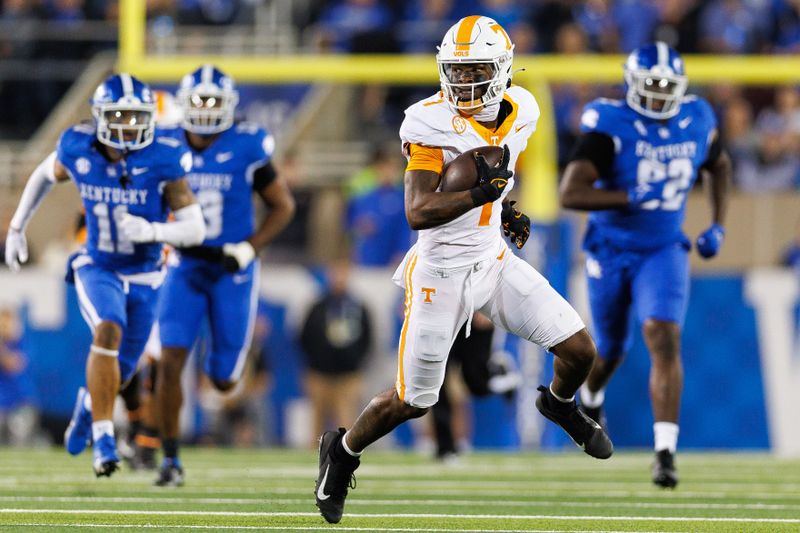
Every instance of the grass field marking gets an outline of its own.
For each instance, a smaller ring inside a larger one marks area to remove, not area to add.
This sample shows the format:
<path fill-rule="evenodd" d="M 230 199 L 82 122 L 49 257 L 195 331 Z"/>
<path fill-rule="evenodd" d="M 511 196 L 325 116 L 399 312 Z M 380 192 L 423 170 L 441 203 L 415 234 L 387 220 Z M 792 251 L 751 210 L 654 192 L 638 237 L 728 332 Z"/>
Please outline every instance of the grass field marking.
<path fill-rule="evenodd" d="M 488 520 L 566 520 L 585 521 L 589 520 L 608 521 L 649 521 L 672 522 L 705 522 L 760 523 L 773 523 L 800 524 L 800 519 L 740 517 L 659 517 L 637 516 L 583 516 L 561 515 L 508 515 L 433 513 L 348 513 L 348 518 L 414 518 Z M 88 514 L 148 515 L 184 516 L 297 517 L 319 516 L 317 512 L 268 512 L 200 511 L 175 511 L 86 509 L 79 510 L 69 509 L 0 509 L 0 514 L 25 514 L 38 513 L 75 515 Z"/>
<path fill-rule="evenodd" d="M 210 525 L 172 525 L 168 526 L 151 524 L 140 525 L 100 524 L 75 524 L 65 523 L 61 524 L 45 523 L 21 523 L 12 525 L 21 527 L 95 528 L 130 529 L 134 528 L 185 529 L 243 530 L 319 531 L 375 531 L 375 527 L 321 526 L 232 526 Z M 381 527 L 382 532 L 402 533 L 407 532 L 458 533 L 559 533 L 563 532 L 576 533 L 632 533 L 629 531 L 595 530 L 576 531 L 571 529 L 566 530 L 496 529 L 448 529 L 426 528 L 391 528 Z M 657 531 L 639 531 L 636 533 L 681 533 L 661 530 Z"/>
<path fill-rule="evenodd" d="M 655 490 L 648 492 L 642 490 L 630 491 L 557 491 L 549 490 L 548 497 L 562 495 L 566 497 L 578 497 L 631 498 L 663 500 L 692 499 L 708 498 L 713 499 L 731 499 L 800 500 L 800 492 L 791 493 L 757 492 L 723 492 L 689 491 L 680 489 L 675 491 Z M 266 495 L 270 494 L 289 495 L 308 495 L 308 487 L 289 488 L 285 487 L 211 487 L 183 486 L 178 492 L 185 495 L 200 494 L 249 494 Z M 445 496 L 470 496 L 478 494 L 483 497 L 517 497 L 522 495 L 532 498 L 540 498 L 540 491 L 535 491 L 532 486 L 527 493 L 516 490 L 482 490 L 478 493 L 473 489 L 435 489 L 428 490 L 424 487 L 416 487 L 413 492 L 418 495 Z M 130 489 L 106 484 L 102 489 L 106 494 L 127 494 Z M 61 485 L 47 488 L 47 493 L 76 493 L 75 487 Z M 171 490 L 147 485 L 140 488 L 138 493 L 161 494 Z M 395 494 L 402 498 L 408 494 L 408 490 L 402 490 L 398 487 L 391 491 L 382 490 L 381 493 L 388 495 Z M 636 483 L 641 488 L 650 486 L 646 483 Z M 0 494 L 4 491 L 8 492 L 9 487 L 0 487 Z M 80 489 L 85 489 L 86 485 L 82 483 Z"/>
<path fill-rule="evenodd" d="M 48 502 L 71 503 L 90 502 L 99 503 L 196 504 L 227 505 L 271 504 L 292 505 L 310 504 L 310 498 L 202 498 L 85 496 L 0 496 L 0 502 Z M 493 505 L 509 507 L 549 506 L 558 507 L 600 508 L 605 507 L 668 509 L 743 510 L 800 510 L 800 505 L 790 504 L 739 504 L 643 502 L 575 502 L 555 500 L 505 500 L 489 502 Z M 414 505 L 437 506 L 473 506 L 488 502 L 475 500 L 431 499 L 371 499 L 367 500 L 351 499 L 347 504 L 359 506 L 397 506 Z"/>

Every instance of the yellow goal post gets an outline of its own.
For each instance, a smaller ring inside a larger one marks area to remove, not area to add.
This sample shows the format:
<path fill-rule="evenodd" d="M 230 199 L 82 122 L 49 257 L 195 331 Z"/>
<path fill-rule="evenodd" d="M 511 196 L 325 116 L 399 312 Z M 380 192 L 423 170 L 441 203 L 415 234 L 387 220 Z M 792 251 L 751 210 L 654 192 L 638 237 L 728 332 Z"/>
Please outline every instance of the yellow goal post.
<path fill-rule="evenodd" d="M 216 64 L 239 82 L 267 84 L 312 83 L 380 83 L 399 85 L 438 85 L 438 71 L 433 54 L 423 55 L 312 55 L 270 56 L 150 55 L 146 49 L 146 0 L 120 0 L 118 71 L 128 71 L 147 82 L 176 83 L 181 75 L 209 62 Z M 541 115 L 536 132 L 531 139 L 523 161 L 525 181 L 521 185 L 521 205 L 538 222 L 554 221 L 559 211 L 557 197 L 558 169 L 555 119 L 549 83 L 621 83 L 623 55 L 524 55 L 515 57 L 514 68 L 525 70 L 515 75 L 514 82 L 531 90 L 539 103 Z M 800 83 L 800 57 L 770 55 L 748 56 L 712 56 L 696 55 L 685 57 L 690 84 L 701 85 L 727 83 L 742 85 L 772 85 Z"/>

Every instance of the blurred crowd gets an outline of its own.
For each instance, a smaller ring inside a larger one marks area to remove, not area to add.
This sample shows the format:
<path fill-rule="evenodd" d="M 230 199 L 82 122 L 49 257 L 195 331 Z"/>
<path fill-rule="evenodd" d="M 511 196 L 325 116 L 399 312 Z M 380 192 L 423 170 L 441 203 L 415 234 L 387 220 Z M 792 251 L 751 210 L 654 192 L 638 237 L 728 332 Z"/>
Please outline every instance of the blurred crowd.
<path fill-rule="evenodd" d="M 783 0 L 335 0 L 147 0 L 150 29 L 185 25 L 227 25 L 251 22 L 256 8 L 270 6 L 291 19 L 298 50 L 337 53 L 433 53 L 446 29 L 464 15 L 479 13 L 495 18 L 511 34 L 516 54 L 537 53 L 581 54 L 586 53 L 625 53 L 653 39 L 664 40 L 682 53 L 741 54 L 790 54 L 800 51 L 800 0 Z M 721 130 L 736 161 L 736 186 L 750 193 L 795 190 L 800 186 L 800 160 L 797 149 L 800 138 L 800 99 L 796 88 L 743 88 L 730 85 L 689 89 L 703 94 L 716 106 Z M 0 60 L 53 60 L 86 59 L 98 51 L 115 46 L 116 29 L 111 24 L 111 41 L 104 41 L 95 34 L 90 40 L 62 39 L 58 34 L 76 30 L 84 21 L 117 21 L 119 0 L 0 0 Z M 69 79 L 11 79 L 0 70 L 0 95 L 9 105 L 0 107 L 0 137 L 24 138 L 33 133 L 69 86 Z M 405 107 L 429 91 L 369 86 L 361 89 L 357 113 L 370 139 L 394 140 Z M 564 162 L 575 139 L 583 104 L 597 96 L 621 97 L 623 87 L 562 85 L 553 87 L 560 161 Z M 348 224 L 356 236 L 370 230 L 364 210 L 369 202 L 355 203 Z M 362 192 L 348 187 L 348 199 Z"/>
<path fill-rule="evenodd" d="M 366 52 L 385 51 L 415 53 L 432 51 L 450 24 L 464 16 L 479 13 L 493 18 L 508 31 L 519 53 L 549 53 L 563 50 L 571 37 L 562 30 L 568 27 L 582 35 L 589 51 L 603 53 L 626 53 L 653 39 L 665 40 L 683 53 L 743 54 L 748 53 L 794 53 L 800 45 L 800 2 L 793 0 L 461 0 L 335 0 L 307 0 L 297 24 L 317 27 L 320 46 L 343 52 Z"/>

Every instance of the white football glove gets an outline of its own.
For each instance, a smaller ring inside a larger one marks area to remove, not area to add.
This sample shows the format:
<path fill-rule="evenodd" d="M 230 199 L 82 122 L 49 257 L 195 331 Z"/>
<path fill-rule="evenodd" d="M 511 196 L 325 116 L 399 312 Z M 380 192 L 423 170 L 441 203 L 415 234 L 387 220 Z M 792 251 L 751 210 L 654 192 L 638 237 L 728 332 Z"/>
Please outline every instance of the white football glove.
<path fill-rule="evenodd" d="M 237 243 L 227 243 L 223 245 L 222 249 L 224 256 L 223 260 L 226 271 L 233 272 L 245 269 L 254 259 L 257 253 L 249 241 L 242 241 Z"/>
<path fill-rule="evenodd" d="M 21 263 L 27 262 L 28 258 L 28 250 L 26 238 L 23 232 L 14 229 L 9 227 L 5 243 L 5 262 L 12 271 L 19 272 Z"/>
<path fill-rule="evenodd" d="M 119 222 L 117 226 L 118 231 L 123 238 L 135 243 L 147 243 L 157 241 L 156 229 L 152 223 L 141 217 L 125 213 Z"/>

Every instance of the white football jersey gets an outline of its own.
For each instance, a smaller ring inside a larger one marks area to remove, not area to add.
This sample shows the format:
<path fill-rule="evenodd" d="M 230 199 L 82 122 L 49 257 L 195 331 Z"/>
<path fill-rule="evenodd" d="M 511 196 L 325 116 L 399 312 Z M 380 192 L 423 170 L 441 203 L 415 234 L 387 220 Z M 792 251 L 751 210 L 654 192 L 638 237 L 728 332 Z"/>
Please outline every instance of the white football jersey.
<path fill-rule="evenodd" d="M 508 146 L 510 153 L 509 169 L 514 169 L 520 154 L 526 147 L 529 136 L 534 132 L 540 113 L 536 100 L 530 92 L 520 86 L 512 86 L 505 91 L 504 100 L 511 104 L 512 110 L 497 130 L 485 128 L 472 117 L 463 116 L 451 109 L 440 92 L 411 106 L 405 112 L 406 116 L 399 133 L 407 157 L 409 143 L 442 149 L 445 166 L 464 151 L 488 145 Z M 419 257 L 433 266 L 442 268 L 457 267 L 477 262 L 493 254 L 497 255 L 499 249 L 505 246 L 500 229 L 501 223 L 501 202 L 514 186 L 513 177 L 500 198 L 494 202 L 470 210 L 454 220 L 436 227 L 419 231 L 418 241 L 415 247 Z"/>

